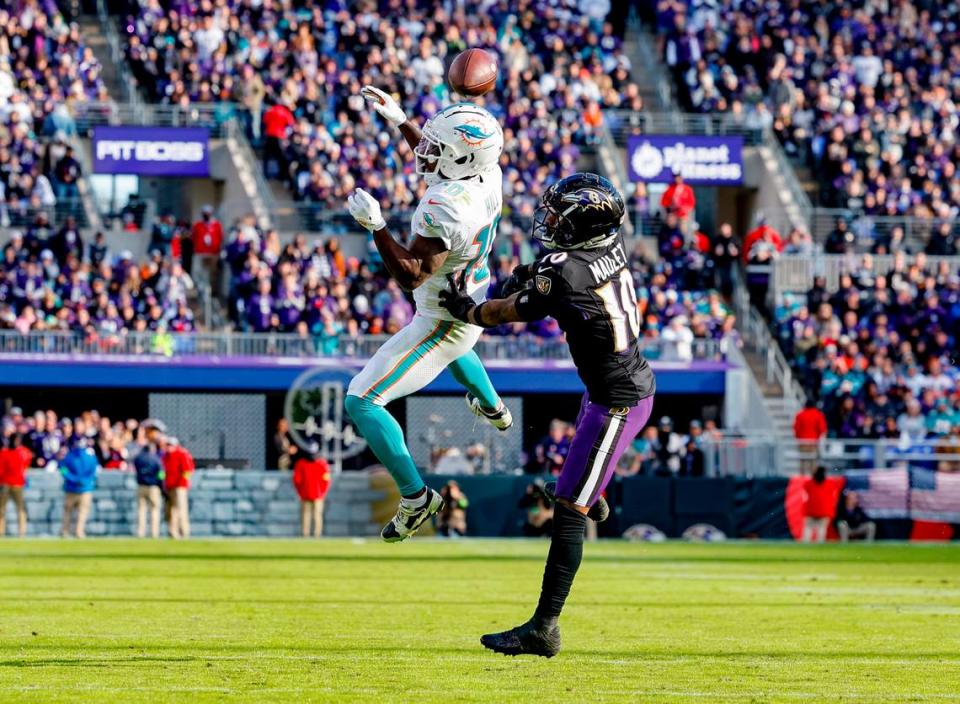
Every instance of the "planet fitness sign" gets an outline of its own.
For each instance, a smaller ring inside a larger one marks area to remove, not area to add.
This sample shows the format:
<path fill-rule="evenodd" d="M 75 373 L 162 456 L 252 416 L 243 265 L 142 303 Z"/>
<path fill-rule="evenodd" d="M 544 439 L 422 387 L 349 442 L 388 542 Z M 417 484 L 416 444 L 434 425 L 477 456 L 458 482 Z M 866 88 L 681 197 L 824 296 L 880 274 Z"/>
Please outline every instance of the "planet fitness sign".
<path fill-rule="evenodd" d="M 99 174 L 132 174 L 152 176 L 191 177 L 209 177 L 209 134 L 206 128 L 103 126 L 95 128 L 93 136 L 93 172 Z"/>
<path fill-rule="evenodd" d="M 743 181 L 743 139 L 739 136 L 642 135 L 629 137 L 627 156 L 629 178 L 635 182 L 648 182 L 667 183 L 672 182 L 676 169 L 682 174 L 685 181 L 693 185 L 740 185 Z"/>

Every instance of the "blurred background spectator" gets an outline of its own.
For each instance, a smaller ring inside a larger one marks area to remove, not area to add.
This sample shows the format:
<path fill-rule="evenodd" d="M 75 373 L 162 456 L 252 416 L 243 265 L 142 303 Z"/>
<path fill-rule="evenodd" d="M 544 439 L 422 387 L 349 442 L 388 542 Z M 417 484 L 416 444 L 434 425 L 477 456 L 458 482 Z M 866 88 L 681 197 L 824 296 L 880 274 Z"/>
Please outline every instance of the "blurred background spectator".
<path fill-rule="evenodd" d="M 468 498 L 462 491 L 456 481 L 450 480 L 441 490 L 441 495 L 445 502 L 444 507 L 437 516 L 437 528 L 440 535 L 447 537 L 464 537 L 467 533 L 467 522 L 466 517 L 469 504 Z"/>

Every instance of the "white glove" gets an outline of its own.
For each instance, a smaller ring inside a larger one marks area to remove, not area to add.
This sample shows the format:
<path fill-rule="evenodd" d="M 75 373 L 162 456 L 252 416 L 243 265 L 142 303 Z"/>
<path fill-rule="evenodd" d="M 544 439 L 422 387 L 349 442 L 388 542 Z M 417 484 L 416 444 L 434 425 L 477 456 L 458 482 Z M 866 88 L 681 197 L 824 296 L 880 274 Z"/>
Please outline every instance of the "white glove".
<path fill-rule="evenodd" d="M 347 198 L 348 210 L 358 223 L 369 231 L 374 232 L 386 227 L 386 223 L 382 215 L 379 202 L 371 195 L 362 189 L 358 188 Z"/>
<path fill-rule="evenodd" d="M 368 85 L 361 88 L 361 94 L 379 115 L 396 127 L 407 121 L 407 117 L 399 104 L 392 96 L 377 88 Z"/>

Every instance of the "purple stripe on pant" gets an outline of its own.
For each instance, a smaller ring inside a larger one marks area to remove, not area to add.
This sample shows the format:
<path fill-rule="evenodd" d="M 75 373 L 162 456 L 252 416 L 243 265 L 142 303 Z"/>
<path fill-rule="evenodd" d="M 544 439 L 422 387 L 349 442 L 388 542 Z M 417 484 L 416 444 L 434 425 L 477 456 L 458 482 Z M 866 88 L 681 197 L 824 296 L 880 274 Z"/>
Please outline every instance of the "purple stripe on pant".
<path fill-rule="evenodd" d="M 636 436 L 647 424 L 652 411 L 654 396 L 641 399 L 634 407 L 613 408 L 596 404 L 590 401 L 588 394 L 584 394 L 573 440 L 558 481 L 556 495 L 582 506 L 592 506 L 608 484 L 621 457 Z"/>

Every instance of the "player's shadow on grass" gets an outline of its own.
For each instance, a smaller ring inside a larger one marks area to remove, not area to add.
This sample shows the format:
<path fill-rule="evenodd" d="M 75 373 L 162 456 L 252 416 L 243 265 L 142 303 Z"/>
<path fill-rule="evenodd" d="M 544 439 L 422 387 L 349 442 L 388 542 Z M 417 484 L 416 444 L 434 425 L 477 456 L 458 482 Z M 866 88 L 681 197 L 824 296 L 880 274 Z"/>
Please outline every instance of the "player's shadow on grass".
<path fill-rule="evenodd" d="M 544 553 L 525 555 L 485 554 L 409 554 L 400 549 L 393 554 L 266 554 L 162 553 L 158 554 L 130 553 L 77 553 L 65 552 L 16 555 L 33 559 L 76 560 L 130 560 L 149 561 L 162 560 L 250 562 L 272 561 L 311 562 L 338 562 L 379 563 L 396 561 L 405 563 L 422 562 L 543 562 L 549 542 L 543 541 Z M 667 555 L 584 555 L 584 561 L 595 563 L 742 563 L 746 564 L 761 563 L 849 563 L 854 560 L 858 563 L 870 562 L 883 563 L 889 562 L 889 556 L 881 551 L 861 550 L 854 555 L 846 550 L 844 545 L 835 550 L 821 550 L 816 554 L 785 555 L 781 553 L 773 557 L 764 550 L 759 550 L 756 555 L 728 555 L 707 548 L 703 554 Z M 925 554 L 921 550 L 907 557 L 904 562 L 922 564 L 951 564 L 960 560 L 960 548 L 953 554 Z"/>
<path fill-rule="evenodd" d="M 266 598 L 260 597 L 216 599 L 212 598 L 172 597 L 151 596 L 140 598 L 126 596 L 118 597 L 87 596 L 69 597 L 63 596 L 45 597 L 20 594 L 7 597 L 0 596 L 0 603 L 7 602 L 73 602 L 94 605 L 98 603 L 172 603 L 220 605 L 245 604 L 304 605 L 401 606 L 411 604 L 408 599 L 379 598 L 375 599 L 357 599 L 346 596 L 342 598 Z M 578 606 L 593 608 L 634 608 L 660 610 L 699 608 L 723 611 L 755 608 L 759 606 L 775 608 L 809 608 L 822 607 L 831 609 L 846 608 L 890 608 L 890 603 L 875 603 L 862 600 L 841 602 L 823 596 L 821 601 L 799 602 L 795 600 L 765 601 L 754 599 L 739 602 L 695 601 L 631 601 L 578 599 Z M 416 604 L 421 605 L 488 607 L 493 606 L 526 605 L 530 602 L 527 598 L 506 599 L 499 597 L 472 600 L 441 598 L 434 599 L 418 598 Z M 896 607 L 928 607 L 928 602 L 904 603 L 899 601 Z"/>
<path fill-rule="evenodd" d="M 887 660 L 901 661 L 905 657 L 902 652 L 868 650 L 822 651 L 813 654 L 800 649 L 792 650 L 753 649 L 734 652 L 708 652 L 692 650 L 665 650 L 639 643 L 636 648 L 602 649 L 564 648 L 563 657 L 611 658 L 624 660 L 639 659 L 652 663 L 687 659 L 725 661 L 785 660 L 791 662 L 854 661 L 873 660 L 880 666 Z M 160 663 L 221 663 L 242 662 L 247 658 L 260 661 L 265 658 L 264 646 L 218 644 L 211 646 L 212 652 L 189 655 L 164 654 L 163 651 L 180 650 L 182 645 L 135 646 L 139 649 L 149 649 L 157 654 L 134 654 L 94 657 L 12 658 L 0 661 L 0 668 L 85 667 L 113 667 L 125 665 L 148 665 Z M 267 656 L 269 660 L 292 660 L 322 663 L 329 662 L 331 656 L 369 657 L 374 659 L 383 655 L 423 658 L 424 649 L 396 650 L 392 645 L 374 646 L 329 646 L 315 644 L 300 646 L 286 646 Z M 497 657 L 477 646 L 447 646 L 430 650 L 431 655 Z M 909 658 L 918 662 L 956 658 L 956 651 L 947 649 L 940 651 L 910 652 Z M 98 646 L 97 651 L 127 651 L 134 646 Z M 193 647 L 202 648 L 202 643 L 192 643 Z M 525 662 L 539 662 L 535 659 Z"/>

